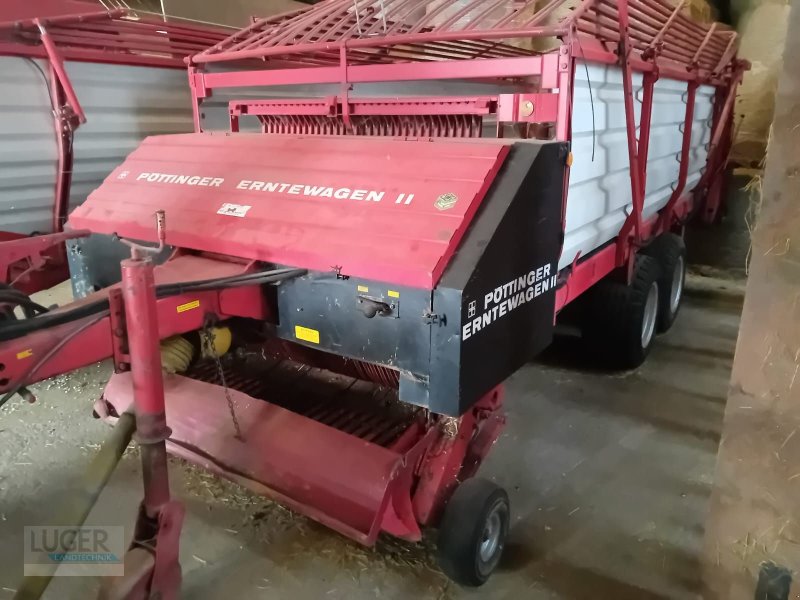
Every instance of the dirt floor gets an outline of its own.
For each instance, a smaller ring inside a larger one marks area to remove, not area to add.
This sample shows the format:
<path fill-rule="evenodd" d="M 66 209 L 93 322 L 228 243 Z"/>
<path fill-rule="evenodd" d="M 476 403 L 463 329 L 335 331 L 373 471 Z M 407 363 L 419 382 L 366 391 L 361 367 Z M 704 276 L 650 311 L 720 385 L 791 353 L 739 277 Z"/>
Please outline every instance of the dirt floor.
<path fill-rule="evenodd" d="M 513 524 L 501 569 L 483 589 L 466 591 L 449 583 L 436 567 L 432 539 L 417 546 L 383 538 L 375 549 L 365 549 L 306 519 L 175 459 L 171 463 L 172 488 L 188 507 L 181 548 L 185 599 L 244 598 L 459 598 L 463 597 L 520 598 L 695 598 L 699 587 L 699 556 L 739 318 L 741 284 L 692 276 L 690 295 L 673 330 L 659 339 L 648 362 L 636 372 L 615 374 L 593 370 L 577 354 L 573 340 L 562 340 L 537 363 L 527 366 L 510 379 L 507 387 L 508 427 L 479 473 L 505 486 L 512 500 Z M 105 363 L 34 386 L 39 400 L 34 406 L 17 401 L 0 412 L 0 599 L 11 596 L 21 577 L 23 525 L 46 524 L 77 480 L 108 427 L 91 418 L 91 407 L 110 372 Z M 131 526 L 142 490 L 137 452 L 133 449 L 125 457 L 89 520 L 95 524 Z M 64 577 L 55 579 L 45 598 L 91 598 L 98 582 L 92 578 Z"/>

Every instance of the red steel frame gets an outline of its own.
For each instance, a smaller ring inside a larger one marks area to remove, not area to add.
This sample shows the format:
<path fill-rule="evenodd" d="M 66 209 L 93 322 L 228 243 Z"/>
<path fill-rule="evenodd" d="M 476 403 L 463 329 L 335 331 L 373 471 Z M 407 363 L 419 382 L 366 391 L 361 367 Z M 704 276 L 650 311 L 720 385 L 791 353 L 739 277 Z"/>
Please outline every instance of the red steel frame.
<path fill-rule="evenodd" d="M 180 528 L 181 507 L 170 500 L 163 456 L 165 439 L 171 451 L 256 491 L 265 494 L 362 543 L 372 545 L 381 531 L 412 541 L 420 541 L 423 526 L 436 523 L 447 500 L 459 482 L 473 475 L 504 427 L 502 385 L 490 391 L 459 419 L 420 414 L 386 449 L 299 415 L 231 389 L 230 393 L 245 432 L 243 440 L 227 445 L 221 415 L 227 411 L 218 386 L 174 375 L 166 392 L 172 432 L 165 430 L 165 406 L 158 340 L 202 328 L 209 314 L 222 321 L 235 316 L 268 321 L 276 320 L 259 286 L 186 293 L 156 300 L 153 291 L 154 282 L 164 283 L 249 273 L 254 265 L 220 260 L 212 257 L 179 254 L 155 269 L 146 261 L 131 259 L 122 262 L 123 283 L 80 301 L 86 304 L 108 296 L 108 313 L 29 334 L 0 344 L 0 393 L 21 382 L 29 384 L 112 356 L 116 372 L 95 409 L 107 421 L 135 406 L 138 440 L 144 444 L 142 453 L 145 495 L 139 518 L 174 520 L 162 549 L 169 554 L 165 562 L 176 565 L 177 538 L 173 527 Z M 317 460 L 319 453 L 329 456 L 332 449 L 358 459 L 374 473 L 380 468 L 378 480 L 367 478 L 350 464 Z M 248 465 L 279 464 L 261 479 L 236 467 L 236 458 Z M 344 504 L 333 495 L 330 482 L 348 481 L 353 494 Z M 74 338 L 55 354 L 49 353 L 55 343 L 77 332 Z M 226 456 L 209 458 L 203 447 L 223 448 Z M 278 432 L 304 442 L 303 453 Z M 164 577 L 164 585 L 175 585 L 175 572 Z M 264 427 L 275 427 L 274 435 L 265 435 Z M 180 419 L 181 415 L 189 415 L 188 425 Z"/>
<path fill-rule="evenodd" d="M 14 7 L 0 6 L 0 55 L 45 59 L 49 62 L 48 75 L 58 151 L 57 174 L 53 210 L 53 233 L 61 233 L 67 218 L 73 157 L 71 140 L 75 130 L 87 120 L 64 66 L 65 60 L 170 68 L 184 68 L 184 57 L 221 41 L 229 32 L 223 27 L 198 26 L 181 22 L 166 22 L 125 10 L 112 10 L 18 19 Z M 44 289 L 67 278 L 66 256 L 59 237 L 28 238 L 0 231 L 0 283 L 13 283 L 28 292 Z M 12 273 L 4 259 L 13 254 L 18 257 Z M 14 240 L 14 247 L 2 243 L 10 239 Z M 27 253 L 19 251 L 25 246 L 29 249 Z M 51 247 L 44 249 L 49 239 Z"/>
<path fill-rule="evenodd" d="M 505 425 L 502 386 L 489 391 L 473 408 L 458 419 L 420 416 L 387 447 L 377 446 L 354 435 L 347 434 L 263 400 L 257 401 L 233 389 L 229 393 L 244 435 L 240 442 L 221 443 L 226 436 L 227 407 L 220 401 L 220 387 L 181 376 L 171 377 L 167 394 L 168 420 L 174 432 L 167 444 L 171 452 L 279 502 L 363 544 L 373 545 L 382 531 L 409 541 L 421 541 L 423 527 L 437 524 L 443 508 L 458 483 L 473 476 Z M 103 398 L 95 404 L 96 412 L 109 421 L 132 405 L 130 374 L 113 375 Z M 332 462 L 328 459 L 334 448 L 339 460 Z"/>
<path fill-rule="evenodd" d="M 179 561 L 179 538 L 185 511 L 182 503 L 171 498 L 169 481 L 166 442 L 171 432 L 166 421 L 166 411 L 158 329 L 158 311 L 154 280 L 154 268 L 152 262 L 134 252 L 132 258 L 121 261 L 121 296 L 124 306 L 133 394 L 134 413 L 136 424 L 134 436 L 140 448 L 143 482 L 143 498 L 137 517 L 131 548 L 146 547 L 153 553 L 151 569 L 143 573 L 128 573 L 128 582 L 120 586 L 127 591 L 125 597 L 130 599 L 156 597 L 171 600 L 180 597 L 181 569 Z M 136 591 L 129 591 L 129 586 L 135 587 Z"/>
<path fill-rule="evenodd" d="M 622 71 L 632 198 L 632 209 L 615 242 L 586 257 L 576 256 L 573 264 L 562 272 L 562 284 L 557 293 L 557 311 L 615 269 L 630 278 L 635 252 L 655 235 L 679 227 L 699 207 L 704 221 L 714 221 L 721 207 L 722 173 L 729 149 L 731 120 L 736 88 L 748 63 L 736 59 L 736 33 L 718 24 L 697 24 L 681 12 L 683 2 L 674 7 L 663 0 L 586 0 L 555 24 L 549 22 L 566 0 L 554 0 L 534 13 L 534 1 L 470 0 L 454 13 L 441 17 L 451 2 L 420 0 L 330 0 L 313 8 L 256 21 L 248 28 L 191 58 L 189 71 L 194 103 L 196 131 L 200 131 L 199 104 L 217 89 L 250 86 L 339 83 L 339 97 L 306 100 L 238 101 L 230 103 L 232 131 L 237 131 L 239 116 L 258 115 L 264 132 L 334 134 L 358 132 L 358 115 L 378 115 L 390 122 L 395 115 L 417 115 L 419 131 L 405 130 L 401 134 L 452 135 L 443 127 L 431 134 L 435 116 L 496 114 L 498 122 L 552 123 L 552 138 L 569 142 L 576 60 L 620 66 Z M 655 83 L 661 76 L 687 82 L 686 113 L 678 182 L 666 206 L 654 217 L 646 221 L 642 215 L 647 178 L 647 159 Z M 477 79 L 510 80 L 538 80 L 531 93 L 487 98 L 447 97 L 386 100 L 350 98 L 352 84 L 398 81 Z M 693 190 L 685 190 L 696 90 L 700 84 L 717 87 L 707 164 L 700 182 Z M 292 61 L 291 67 L 208 73 L 205 65 L 249 59 Z M 536 53 L 508 44 L 509 39 L 557 37 L 560 45 L 550 52 Z M 641 117 L 636 130 L 633 72 L 643 73 Z M 461 123 L 455 135 L 476 135 L 475 124 Z M 370 133 L 391 134 L 391 125 L 383 125 Z M 279 127 L 271 119 L 271 115 L 284 117 Z M 496 14 L 504 6 L 510 7 L 502 17 Z M 411 22 L 409 15 L 420 13 L 424 15 Z M 530 111 L 519 109 L 531 100 Z M 569 189 L 565 179 L 564 207 Z"/>

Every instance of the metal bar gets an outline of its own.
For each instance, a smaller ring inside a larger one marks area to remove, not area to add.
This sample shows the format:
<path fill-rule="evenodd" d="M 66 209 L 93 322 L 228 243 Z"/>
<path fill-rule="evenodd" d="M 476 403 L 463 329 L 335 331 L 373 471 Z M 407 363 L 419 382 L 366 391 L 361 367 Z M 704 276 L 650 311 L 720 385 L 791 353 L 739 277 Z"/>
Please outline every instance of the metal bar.
<path fill-rule="evenodd" d="M 195 67 L 190 66 L 187 71 L 189 81 L 189 85 L 192 96 L 191 101 L 194 131 L 198 133 L 202 132 L 202 122 L 200 110 L 200 106 L 201 98 L 208 96 L 203 82 L 204 78 L 202 73 L 198 73 Z"/>
<path fill-rule="evenodd" d="M 715 106 L 719 106 L 719 98 L 725 93 L 725 101 L 714 119 L 714 128 L 707 158 L 706 169 L 697 185 L 696 189 L 706 193 L 703 220 L 707 223 L 713 222 L 716 217 L 721 202 L 722 172 L 727 160 L 727 156 L 731 140 L 732 119 L 737 89 L 743 73 L 740 67 L 727 88 L 718 88 Z"/>
<path fill-rule="evenodd" d="M 9 240 L 0 242 L 0 278 L 4 273 L 4 269 L 10 265 L 21 260 L 28 259 L 32 259 L 33 255 L 38 255 L 55 245 L 65 242 L 67 240 L 86 236 L 91 233 L 87 230 L 73 230 L 71 231 L 28 237 L 21 237 L 18 239 Z"/>
<path fill-rule="evenodd" d="M 676 31 L 680 31 L 685 35 L 697 41 L 695 42 L 701 42 L 705 34 L 706 28 L 685 15 L 681 14 L 676 17 L 674 24 Z M 672 11 L 672 6 L 656 0 L 636 0 L 641 4 L 648 7 L 655 13 L 660 14 L 662 18 L 668 18 Z"/>
<path fill-rule="evenodd" d="M 653 21 L 657 29 L 661 29 L 661 25 L 668 22 L 689 41 L 694 40 L 693 46 L 702 41 L 704 33 L 703 29 L 698 27 L 695 22 L 686 23 L 684 15 L 673 6 L 664 6 L 657 2 L 649 2 L 646 0 L 632 0 L 631 8 L 642 16 Z M 640 24 L 637 22 L 635 26 Z"/>
<path fill-rule="evenodd" d="M 641 223 L 643 204 L 641 175 L 636 136 L 635 112 L 634 107 L 632 73 L 629 57 L 630 50 L 629 45 L 628 30 L 629 22 L 627 9 L 629 0 L 618 0 L 620 41 L 619 46 L 619 59 L 622 69 L 623 95 L 625 110 L 629 164 L 632 198 L 632 210 L 622 227 L 618 239 L 618 250 L 620 254 L 627 251 L 628 237 L 632 229 L 634 233 L 634 240 L 637 244 L 641 238 Z"/>
<path fill-rule="evenodd" d="M 643 28 L 630 28 L 628 33 L 631 41 L 632 48 L 638 49 L 645 56 L 651 47 L 650 42 L 659 31 L 657 26 L 653 26 L 649 29 Z M 617 34 L 613 39 L 618 40 L 618 22 L 616 12 L 609 7 L 603 7 L 598 13 L 597 25 L 610 32 L 613 31 Z M 693 54 L 691 45 L 684 48 L 677 45 L 671 45 L 662 49 L 662 54 L 667 55 L 674 52 L 677 59 L 688 63 Z"/>
<path fill-rule="evenodd" d="M 472 19 L 470 21 L 465 27 L 462 27 L 462 31 L 467 31 L 476 30 L 483 19 L 505 3 L 503 0 L 495 0 L 495 2 L 491 3 L 480 13 Z M 557 1 L 559 0 L 552 0 Z"/>
<path fill-rule="evenodd" d="M 235 37 L 236 44 L 222 44 L 194 58 L 197 63 L 286 55 L 300 61 L 337 64 L 339 47 L 346 46 L 350 63 L 395 63 L 411 59 L 420 62 L 420 54 L 431 60 L 509 54 L 505 44 L 489 43 L 517 37 L 562 37 L 568 34 L 572 25 L 592 35 L 594 41 L 619 41 L 618 6 L 616 0 L 583 0 L 575 11 L 558 26 L 530 28 L 526 25 L 542 23 L 564 0 L 551 0 L 516 29 L 507 29 L 532 2 L 522 2 L 522 8 L 513 10 L 497 20 L 491 14 L 503 4 L 497 0 L 471 0 L 461 5 L 442 23 L 434 23 L 450 5 L 446 2 L 425 2 L 409 0 L 364 0 L 332 0 L 303 14 L 295 15 L 283 24 L 274 21 L 264 22 L 247 36 Z M 663 55 L 656 63 L 675 72 L 694 60 L 695 78 L 718 81 L 717 66 L 734 56 L 726 51 L 735 47 L 735 43 L 714 34 L 714 29 L 695 23 L 674 6 L 662 0 L 630 0 L 626 6 L 628 59 L 634 69 L 648 71 L 651 67 L 638 68 L 637 60 L 659 45 Z M 458 24 L 462 16 L 478 13 L 466 26 Z M 412 14 L 426 4 L 428 9 L 423 16 Z M 475 43 L 475 52 L 468 52 L 464 44 Z M 376 48 L 385 48 L 383 52 L 369 51 Z M 353 18 L 354 6 L 360 18 Z"/>
<path fill-rule="evenodd" d="M 352 131 L 352 122 L 350 116 L 350 109 L 348 100 L 349 96 L 350 83 L 348 79 L 348 72 L 347 49 L 343 44 L 340 49 L 340 71 L 341 75 L 340 82 L 340 90 L 342 103 L 341 107 L 342 109 L 341 114 L 343 122 L 348 131 Z"/>
<path fill-rule="evenodd" d="M 110 52 L 99 49 L 65 47 L 60 49 L 61 59 L 68 60 L 114 64 L 149 66 L 169 68 L 185 68 L 183 58 L 114 52 Z M 48 54 L 43 47 L 21 44 L 0 42 L 0 55 L 42 58 L 48 58 Z"/>
<path fill-rule="evenodd" d="M 556 133 L 556 139 L 560 141 L 569 141 L 571 137 L 571 116 L 573 101 L 574 61 L 571 56 L 559 56 L 559 62 L 566 61 L 566 67 L 560 70 L 558 77 L 558 90 Z M 562 48 L 567 48 L 567 46 L 562 46 Z"/>
<path fill-rule="evenodd" d="M 93 47 L 108 51 L 124 51 L 132 53 L 146 52 L 170 54 L 181 58 L 187 56 L 198 49 L 198 44 L 182 43 L 177 43 L 164 37 L 162 39 L 139 36 L 137 40 L 130 36 L 126 38 L 119 34 L 115 35 L 99 33 L 84 37 L 78 37 L 68 34 L 73 32 L 61 33 L 53 30 L 50 34 L 54 43 L 59 46 L 80 45 L 89 48 Z"/>
<path fill-rule="evenodd" d="M 743 71 L 739 70 L 734 76 L 727 90 L 725 101 L 715 121 L 714 128 L 709 146 L 706 170 L 696 188 L 700 190 L 702 186 L 706 184 L 713 171 L 712 166 L 717 158 L 716 154 L 720 144 L 725 126 L 733 108 L 735 100 L 737 87 L 741 80 Z"/>
<path fill-rule="evenodd" d="M 713 74 L 707 70 L 700 69 L 692 72 L 687 71 L 686 67 L 672 60 L 664 60 L 660 57 L 654 61 L 645 61 L 635 55 L 630 58 L 631 65 L 637 72 L 646 73 L 658 68 L 661 77 L 673 79 L 680 81 L 697 81 L 711 85 L 726 85 L 728 76 L 721 74 Z M 583 49 L 582 59 L 609 65 L 618 64 L 618 55 L 606 49 L 600 45 L 592 38 L 582 38 L 581 45 Z M 580 54 L 580 47 L 575 42 L 573 52 Z M 585 26 L 578 25 L 579 33 Z"/>
<path fill-rule="evenodd" d="M 112 10 L 82 13 L 39 18 L 0 22 L 0 30 L 7 29 L 15 30 L 21 28 L 32 27 L 37 28 L 40 22 L 45 25 L 57 25 L 90 21 L 95 20 L 111 19 L 123 16 L 128 12 L 124 9 L 115 9 Z"/>
<path fill-rule="evenodd" d="M 377 65 L 358 65 L 348 67 L 348 80 L 352 83 L 471 78 L 484 78 L 541 75 L 543 56 L 518 57 L 520 58 L 486 59 L 475 61 L 450 61 Z M 256 86 L 267 86 L 318 83 L 339 83 L 341 76 L 340 66 L 330 67 L 248 71 L 236 71 L 217 73 L 202 73 L 204 85 L 207 89 Z"/>
<path fill-rule="evenodd" d="M 497 112 L 497 104 L 501 97 L 517 98 L 516 93 L 491 96 L 445 97 L 408 97 L 400 99 L 388 98 L 353 98 L 349 100 L 351 115 L 391 116 L 398 115 L 486 115 Z M 337 116 L 343 111 L 344 100 L 335 96 L 323 98 L 260 101 L 254 100 L 234 100 L 229 103 L 229 110 L 237 114 L 246 115 L 304 115 Z"/>
<path fill-rule="evenodd" d="M 273 46 L 278 46 L 283 40 L 297 39 L 302 43 L 308 40 L 308 34 L 314 32 L 314 25 L 322 23 L 332 15 L 336 15 L 337 5 L 335 1 L 320 6 L 317 10 L 304 12 L 300 14 L 286 27 L 286 31 L 279 34 L 273 32 L 265 31 L 261 33 L 253 40 L 249 40 L 243 45 L 239 44 L 243 49 L 250 48 L 263 38 L 269 35 L 266 45 Z M 311 31 L 300 38 L 300 29 L 304 30 L 308 27 L 312 27 Z"/>
<path fill-rule="evenodd" d="M 256 30 L 264 25 L 264 19 L 253 22 L 251 25 L 244 29 L 238 31 L 220 41 L 216 44 L 200 53 L 201 56 L 216 50 L 220 50 L 228 45 L 233 44 L 230 48 L 232 49 L 237 47 L 240 42 L 239 40 L 243 41 L 247 39 L 247 34 L 257 31 Z"/>
<path fill-rule="evenodd" d="M 678 180 L 676 186 L 663 210 L 661 212 L 661 226 L 666 229 L 671 225 L 672 217 L 675 205 L 678 200 L 683 194 L 687 178 L 690 158 L 689 156 L 691 148 L 692 128 L 694 121 L 694 111 L 697 87 L 700 85 L 695 82 L 687 83 L 686 109 L 683 127 L 683 133 L 682 144 L 679 163 L 679 171 Z"/>
<path fill-rule="evenodd" d="M 576 24 L 591 8 L 595 8 L 597 4 L 597 0 L 583 0 L 579 6 L 568 16 L 564 23 L 572 26 Z"/>
<path fill-rule="evenodd" d="M 716 22 L 711 25 L 703 41 L 697 49 L 692 59 L 691 63 L 694 64 L 698 62 L 698 60 L 709 41 L 713 35 L 717 25 Z"/>
<path fill-rule="evenodd" d="M 580 296 L 596 283 L 608 275 L 618 266 L 616 246 L 611 244 L 594 253 L 582 261 L 575 261 L 574 266 L 563 269 L 560 275 L 563 283 L 556 289 L 556 314 L 562 310 L 565 306 Z"/>
<path fill-rule="evenodd" d="M 86 123 L 86 117 L 75 93 L 65 69 L 60 55 L 50 36 L 43 25 L 36 19 L 35 21 L 39 29 L 41 41 L 44 47 L 51 65 L 57 76 L 66 97 L 67 103 L 74 113 L 80 123 Z"/>
<path fill-rule="evenodd" d="M 564 4 L 566 0 L 552 0 L 541 9 L 535 12 L 532 18 L 522 24 L 523 27 L 527 27 L 538 24 L 558 8 Z"/>
<path fill-rule="evenodd" d="M 277 46 L 284 42 L 291 40 L 293 44 L 302 44 L 311 41 L 330 41 L 330 28 L 333 23 L 337 21 L 338 14 L 333 12 L 333 5 L 327 17 L 323 10 L 309 11 L 308 21 L 310 29 L 303 27 L 304 32 L 301 36 L 298 30 L 302 28 L 298 25 L 293 31 L 290 27 L 286 35 L 282 36 L 278 35 L 269 36 L 267 45 L 272 46 Z M 329 29 L 321 35 L 319 40 L 314 40 L 314 36 L 327 28 Z M 357 2 L 353 5 L 358 12 Z M 301 17 L 299 22 L 303 22 Z"/>
<path fill-rule="evenodd" d="M 113 20 L 108 23 L 77 23 L 67 27 L 63 26 L 51 28 L 51 31 L 65 32 L 70 31 L 77 35 L 90 35 L 95 32 L 115 33 L 120 35 L 142 37 L 150 39 L 164 37 L 174 40 L 187 41 L 193 42 L 195 47 L 206 48 L 200 44 L 214 44 L 220 41 L 221 33 L 213 30 L 203 30 L 196 28 L 178 28 L 162 23 L 155 24 L 142 21 Z"/>
<path fill-rule="evenodd" d="M 730 38 L 725 50 L 712 71 L 715 74 L 719 73 L 729 62 L 735 53 L 736 51 L 735 42 L 738 37 L 736 32 L 731 32 Z"/>
<path fill-rule="evenodd" d="M 149 259 L 132 259 L 122 261 L 122 289 L 125 306 L 129 351 L 131 362 L 130 368 L 133 385 L 136 422 L 136 441 L 140 443 L 144 493 L 143 508 L 148 517 L 156 518 L 160 511 L 170 500 L 166 447 L 165 442 L 170 433 L 166 423 L 163 378 L 161 364 L 156 299 L 154 287 L 153 266 Z"/>
<path fill-rule="evenodd" d="M 298 46 L 288 45 L 234 52 L 221 52 L 216 54 L 195 56 L 192 61 L 196 63 L 206 63 L 284 55 L 289 55 L 310 53 L 322 50 L 329 50 L 342 44 L 346 45 L 348 49 L 363 48 L 371 48 L 398 44 L 421 43 L 432 41 L 456 41 L 502 39 L 518 37 L 553 37 L 567 34 L 567 30 L 560 26 L 546 26 L 512 31 L 484 31 L 467 34 L 460 31 L 423 33 L 411 35 L 398 35 L 367 39 L 353 39 L 338 43 L 326 42 L 311 43 Z"/>
<path fill-rule="evenodd" d="M 53 233 L 60 233 L 67 218 L 73 158 L 72 153 L 72 131 L 70 123 L 63 113 L 63 108 L 65 100 L 64 91 L 60 81 L 51 61 L 48 77 L 49 75 L 50 85 L 51 103 L 54 108 L 53 114 L 56 142 L 58 151 L 57 164 L 57 176 L 53 212 Z"/>
<path fill-rule="evenodd" d="M 643 75 L 643 94 L 640 118 L 638 148 L 637 152 L 640 170 L 640 174 L 641 196 L 643 201 L 646 192 L 647 172 L 647 166 L 652 116 L 654 89 L 658 77 L 657 70 Z"/>
<path fill-rule="evenodd" d="M 421 8 L 425 8 L 420 0 L 403 0 L 393 4 L 392 9 L 387 11 L 387 18 L 399 12 L 408 6 L 411 5 L 399 18 L 395 19 L 393 25 L 388 28 L 387 35 L 393 33 L 399 29 L 406 18 Z M 376 33 L 381 28 L 381 23 L 376 20 L 369 29 L 364 32 L 362 37 L 368 37 Z"/>
<path fill-rule="evenodd" d="M 679 13 L 682 9 L 685 4 L 686 0 L 680 0 L 676 5 L 672 13 L 661 29 L 652 41 L 651 46 L 656 47 L 662 40 L 667 30 L 672 24 Z"/>

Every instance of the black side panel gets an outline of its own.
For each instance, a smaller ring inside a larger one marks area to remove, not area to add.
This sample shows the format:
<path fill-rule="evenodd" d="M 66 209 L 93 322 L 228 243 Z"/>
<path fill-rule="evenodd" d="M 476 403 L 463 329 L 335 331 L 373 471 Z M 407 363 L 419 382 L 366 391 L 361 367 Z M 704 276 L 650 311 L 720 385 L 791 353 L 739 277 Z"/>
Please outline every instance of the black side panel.
<path fill-rule="evenodd" d="M 120 261 L 130 257 L 130 248 L 111 236 L 100 234 L 93 234 L 87 237 L 67 241 L 67 257 L 74 298 L 82 298 L 96 291 L 119 282 L 121 278 Z M 156 257 L 156 263 L 160 264 L 168 259 L 173 249 L 169 246 Z"/>
<path fill-rule="evenodd" d="M 430 410 L 447 414 L 462 414 L 484 394 L 501 382 L 552 341 L 557 267 L 563 235 L 561 219 L 563 184 L 567 151 L 566 143 L 516 143 L 513 148 L 465 238 L 434 293 L 433 311 L 441 316 L 438 325 L 433 327 L 430 378 Z"/>
<path fill-rule="evenodd" d="M 403 287 L 372 281 L 337 278 L 333 273 L 311 273 L 306 276 L 285 282 L 278 286 L 278 306 L 279 324 L 277 330 L 279 337 L 322 350 L 352 358 L 385 365 L 404 371 L 426 374 L 429 365 L 430 327 L 424 316 L 430 303 L 430 291 Z"/>

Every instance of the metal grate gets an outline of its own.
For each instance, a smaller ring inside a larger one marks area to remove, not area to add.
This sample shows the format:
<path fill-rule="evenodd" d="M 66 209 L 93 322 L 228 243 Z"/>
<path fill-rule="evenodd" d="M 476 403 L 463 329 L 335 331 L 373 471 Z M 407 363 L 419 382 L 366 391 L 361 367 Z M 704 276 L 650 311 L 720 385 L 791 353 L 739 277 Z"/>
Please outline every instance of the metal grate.
<path fill-rule="evenodd" d="M 258 399 L 267 401 L 369 442 L 388 448 L 414 421 L 421 410 L 398 401 L 396 389 L 381 386 L 356 378 L 338 374 L 287 359 L 258 360 L 244 363 L 226 363 L 223 367 L 227 384 L 231 388 Z M 192 367 L 185 376 L 207 383 L 219 385 L 219 374 L 214 361 L 202 361 Z"/>
<path fill-rule="evenodd" d="M 430 60 L 484 58 L 501 58 L 530 55 L 530 51 L 496 41 L 502 38 L 527 37 L 544 34 L 553 36 L 563 30 L 559 25 L 541 26 L 555 9 L 568 0 L 553 0 L 550 4 L 535 12 L 536 0 L 473 0 L 457 4 L 448 0 L 328 0 L 300 12 L 257 21 L 247 28 L 193 58 L 195 62 L 210 62 L 298 53 L 309 54 L 302 59 L 315 64 L 338 62 L 338 50 L 329 45 L 347 43 L 350 61 L 368 63 L 390 63 L 399 60 Z"/>
<path fill-rule="evenodd" d="M 482 128 L 482 119 L 476 116 L 462 115 L 436 116 L 420 115 L 415 117 L 407 116 L 387 116 L 351 117 L 351 127 L 347 127 L 342 120 L 328 117 L 284 115 L 282 116 L 261 116 L 262 132 L 273 134 L 330 135 L 406 136 L 435 137 L 480 137 Z"/>
<path fill-rule="evenodd" d="M 498 97 L 457 98 L 348 99 L 345 119 L 345 104 L 335 96 L 321 99 L 262 101 L 236 100 L 229 103 L 232 131 L 239 131 L 239 119 L 244 116 L 257 117 L 264 133 L 277 134 L 325 135 L 409 136 L 414 137 L 481 137 L 484 116 L 497 113 Z"/>
<path fill-rule="evenodd" d="M 628 8 L 630 15 L 630 25 L 628 31 L 632 47 L 642 55 L 657 50 L 664 59 L 714 73 L 720 71 L 736 53 L 737 34 L 726 26 L 716 23 L 709 25 L 697 23 L 681 12 L 681 4 L 673 6 L 661 0 L 628 0 Z M 619 40 L 618 0 L 592 0 L 580 14 L 576 24 L 578 32 L 606 43 L 616 44 Z"/>
<path fill-rule="evenodd" d="M 153 66 L 184 67 L 185 58 L 223 40 L 229 33 L 230 29 L 222 26 L 200 25 L 170 21 L 166 22 L 149 16 L 138 16 L 126 10 L 111 10 L 98 12 L 4 22 L 0 23 L 0 54 L 46 57 L 41 41 L 41 29 L 45 30 L 58 48 L 63 60 L 84 60 Z"/>
<path fill-rule="evenodd" d="M 573 8 L 566 0 L 553 0 L 538 8 L 536 0 L 466 0 L 456 3 L 451 0 L 328 0 L 307 9 L 255 22 L 250 26 L 192 58 L 193 62 L 201 63 L 292 55 L 292 60 L 309 65 L 337 64 L 341 61 L 340 50 L 346 48 L 348 64 L 368 64 L 484 58 L 505 58 L 535 54 L 528 43 L 524 49 L 509 44 L 510 39 L 577 36 L 614 47 L 619 37 L 620 0 L 583 0 Z M 660 59 L 715 73 L 723 68 L 736 54 L 736 33 L 726 26 L 717 23 L 709 25 L 695 22 L 681 11 L 683 1 L 677 7 L 666 0 L 627 0 L 633 49 L 640 57 L 656 51 Z"/>

